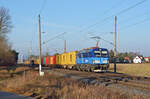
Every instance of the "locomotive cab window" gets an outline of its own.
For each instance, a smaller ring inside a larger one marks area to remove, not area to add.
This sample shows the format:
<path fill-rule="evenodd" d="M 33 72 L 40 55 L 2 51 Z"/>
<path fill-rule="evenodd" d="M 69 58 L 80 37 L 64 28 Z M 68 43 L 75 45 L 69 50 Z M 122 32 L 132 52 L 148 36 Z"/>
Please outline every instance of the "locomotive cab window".
<path fill-rule="evenodd" d="M 106 50 L 100 50 L 98 51 L 94 51 L 95 58 L 96 57 L 108 57 L 108 51 Z"/>
<path fill-rule="evenodd" d="M 85 57 L 84 56 L 82 52 L 81 54 L 81 58 Z"/>
<path fill-rule="evenodd" d="M 100 57 L 101 55 L 101 51 L 94 51 L 95 58 L 96 57 Z"/>
<path fill-rule="evenodd" d="M 108 51 L 107 50 L 103 50 L 102 52 L 101 50 L 101 56 L 104 57 L 108 57 Z"/>

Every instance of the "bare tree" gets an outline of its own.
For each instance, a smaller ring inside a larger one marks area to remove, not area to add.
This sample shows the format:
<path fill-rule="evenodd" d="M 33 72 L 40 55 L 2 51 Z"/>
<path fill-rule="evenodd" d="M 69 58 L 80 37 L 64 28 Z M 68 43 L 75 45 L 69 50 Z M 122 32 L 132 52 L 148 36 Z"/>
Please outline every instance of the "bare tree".
<path fill-rule="evenodd" d="M 11 22 L 11 18 L 9 14 L 9 10 L 3 7 L 0 7 L 0 37 L 2 38 L 3 37 L 4 38 L 7 33 L 9 33 L 12 27 Z"/>
<path fill-rule="evenodd" d="M 10 45 L 7 41 L 6 35 L 9 33 L 12 27 L 11 22 L 11 18 L 9 14 L 9 10 L 3 7 L 0 7 L 0 65 L 6 65 L 15 64 L 16 62 L 17 56 L 18 54 L 14 52 L 16 51 L 12 50 Z"/>

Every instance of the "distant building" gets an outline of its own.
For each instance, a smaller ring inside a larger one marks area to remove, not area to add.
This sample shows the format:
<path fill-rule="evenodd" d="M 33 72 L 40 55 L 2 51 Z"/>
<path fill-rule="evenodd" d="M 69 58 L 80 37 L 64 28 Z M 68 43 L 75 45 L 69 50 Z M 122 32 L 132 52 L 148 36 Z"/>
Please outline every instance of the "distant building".
<path fill-rule="evenodd" d="M 138 56 L 137 56 L 133 59 L 133 63 L 142 63 L 142 58 Z"/>
<path fill-rule="evenodd" d="M 150 62 L 150 57 L 144 57 L 145 62 Z"/>
<path fill-rule="evenodd" d="M 132 62 L 129 57 L 124 57 L 124 63 L 132 63 Z"/>
<path fill-rule="evenodd" d="M 24 55 L 22 54 L 20 55 L 19 56 L 19 57 L 17 61 L 18 64 L 23 64 L 24 62 Z"/>
<path fill-rule="evenodd" d="M 130 58 L 128 57 L 124 57 L 124 60 L 128 60 L 129 62 Z"/>

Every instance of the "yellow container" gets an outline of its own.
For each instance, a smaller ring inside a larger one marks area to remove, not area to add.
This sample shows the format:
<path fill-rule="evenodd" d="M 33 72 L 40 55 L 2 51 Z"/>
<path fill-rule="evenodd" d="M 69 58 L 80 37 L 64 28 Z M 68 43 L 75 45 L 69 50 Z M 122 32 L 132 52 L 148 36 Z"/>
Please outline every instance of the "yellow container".
<path fill-rule="evenodd" d="M 56 59 L 57 62 L 62 65 L 66 63 L 66 59 L 65 61 L 66 54 L 64 53 L 59 55 L 58 55 Z"/>
<path fill-rule="evenodd" d="M 60 54 L 59 57 L 59 64 L 63 64 L 62 59 L 62 54 Z"/>
<path fill-rule="evenodd" d="M 63 54 L 65 53 L 61 54 L 60 58 L 61 60 L 60 64 L 64 64 L 65 62 L 65 54 Z"/>
<path fill-rule="evenodd" d="M 76 55 L 77 51 L 73 51 L 73 52 L 64 53 L 60 55 L 61 59 L 59 60 L 61 60 L 60 64 L 76 64 Z"/>
<path fill-rule="evenodd" d="M 77 51 L 73 51 L 73 52 L 64 53 L 62 54 L 56 55 L 56 64 L 67 65 L 73 64 L 71 65 L 76 64 L 76 57 Z"/>
<path fill-rule="evenodd" d="M 67 58 L 67 63 L 70 64 L 76 64 L 76 57 L 77 51 L 73 51 L 73 52 L 68 53 Z"/>
<path fill-rule="evenodd" d="M 49 59 L 50 59 L 50 64 L 52 64 L 52 60 L 53 62 L 51 55 Z"/>
<path fill-rule="evenodd" d="M 30 64 L 30 60 L 29 62 L 28 60 L 23 63 L 25 64 Z"/>
<path fill-rule="evenodd" d="M 61 64 L 61 55 L 59 54 L 60 55 L 56 55 L 56 64 Z"/>
<path fill-rule="evenodd" d="M 35 59 L 34 62 L 34 64 L 39 64 L 40 62 L 40 60 L 39 59 Z"/>

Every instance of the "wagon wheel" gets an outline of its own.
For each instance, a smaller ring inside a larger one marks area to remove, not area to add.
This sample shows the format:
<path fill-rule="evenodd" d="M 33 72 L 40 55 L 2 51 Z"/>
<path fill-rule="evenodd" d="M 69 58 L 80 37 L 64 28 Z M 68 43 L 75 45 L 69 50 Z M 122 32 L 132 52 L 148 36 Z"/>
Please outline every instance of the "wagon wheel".
<path fill-rule="evenodd" d="M 91 71 L 90 68 L 87 68 L 87 72 L 90 72 Z"/>
<path fill-rule="evenodd" d="M 94 72 L 94 69 L 96 68 L 92 67 L 90 68 L 91 72 Z"/>

